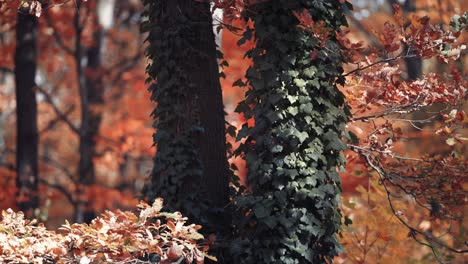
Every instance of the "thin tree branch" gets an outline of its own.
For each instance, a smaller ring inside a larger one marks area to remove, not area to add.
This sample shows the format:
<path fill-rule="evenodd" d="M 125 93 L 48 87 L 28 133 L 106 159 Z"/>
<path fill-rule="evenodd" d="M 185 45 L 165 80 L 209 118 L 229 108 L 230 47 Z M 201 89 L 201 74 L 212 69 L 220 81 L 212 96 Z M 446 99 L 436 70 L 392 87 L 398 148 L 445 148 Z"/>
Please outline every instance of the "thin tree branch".
<path fill-rule="evenodd" d="M 3 167 L 10 171 L 15 172 L 16 172 L 16 168 L 13 164 L 0 161 L 0 167 Z"/>
<path fill-rule="evenodd" d="M 144 52 L 138 51 L 137 52 L 134 56 L 124 60 L 109 68 L 106 72 L 110 73 L 111 72 L 117 69 L 118 69 L 118 71 L 115 75 L 113 79 L 106 85 L 105 91 L 109 90 L 110 88 L 114 86 L 121 80 L 122 76 L 125 72 L 129 71 L 135 67 L 140 59 L 142 58 L 143 53 Z"/>
<path fill-rule="evenodd" d="M 74 199 L 69 190 L 68 190 L 63 186 L 59 184 L 47 182 L 47 181 L 43 179 L 39 179 L 39 183 L 45 185 L 50 188 L 55 189 L 64 195 L 70 203 L 71 204 L 74 206 L 76 205 L 75 199 Z"/>
<path fill-rule="evenodd" d="M 69 202 L 73 205 L 75 204 L 75 202 L 72 196 L 68 190 L 63 186 L 59 184 L 54 183 L 50 183 L 43 179 L 39 179 L 39 183 L 41 183 L 51 188 L 55 189 L 59 191 L 66 197 Z M 13 172 L 16 172 L 16 166 L 12 164 L 0 162 L 0 166 L 5 168 Z"/>
<path fill-rule="evenodd" d="M 51 157 L 45 156 L 41 156 L 40 159 L 43 162 L 49 165 L 50 166 L 55 168 L 61 171 L 75 184 L 77 184 L 77 181 L 76 181 L 73 173 L 66 167 L 57 161 L 50 158 Z"/>
<path fill-rule="evenodd" d="M 73 57 L 74 52 L 72 48 L 68 47 L 64 41 L 63 40 L 62 36 L 60 35 L 55 27 L 52 22 L 49 14 L 47 10 L 45 13 L 45 20 L 48 26 L 52 28 L 52 33 L 54 38 L 61 48 L 70 55 L 72 55 Z"/>
<path fill-rule="evenodd" d="M 359 71 L 362 71 L 377 65 L 379 64 L 391 62 L 400 59 L 408 57 L 406 56 L 402 56 L 402 53 L 400 53 L 400 54 L 394 57 L 389 58 L 380 60 L 367 65 L 363 67 L 359 67 L 344 74 L 342 75 L 345 77 Z M 409 57 L 413 57 L 413 55 L 408 55 Z"/>
<path fill-rule="evenodd" d="M 432 245 L 429 244 L 422 241 L 418 240 L 416 236 L 420 235 L 428 241 L 434 242 L 436 244 L 452 252 L 460 254 L 468 253 L 468 249 L 458 249 L 454 248 L 439 240 L 429 235 L 424 232 L 420 231 L 413 227 L 400 217 L 399 213 L 397 211 L 394 206 L 392 198 L 391 199 L 392 194 L 389 189 L 386 183 L 387 181 L 393 184 L 390 178 L 385 171 L 381 166 L 374 163 L 371 158 L 369 154 L 364 154 L 362 151 L 357 153 L 364 157 L 367 163 L 373 169 L 377 172 L 380 178 L 380 182 L 381 182 L 387 194 L 387 199 L 389 202 L 390 207 L 392 212 L 403 225 L 409 229 L 411 237 L 415 239 L 419 243 L 429 247 L 434 251 L 435 250 Z"/>
<path fill-rule="evenodd" d="M 9 68 L 4 66 L 0 66 L 0 72 L 13 74 L 14 72 L 13 70 Z"/>
<path fill-rule="evenodd" d="M 58 122 L 63 120 L 63 118 L 59 116 L 56 116 L 58 117 L 54 119 L 49 122 L 47 126 L 46 126 L 39 132 L 40 134 L 44 133 L 49 130 L 53 128 Z M 64 113 L 63 111 L 63 116 L 67 118 L 68 121 L 68 115 L 71 114 L 74 110 L 74 105 L 71 105 Z"/>
<path fill-rule="evenodd" d="M 66 114 L 62 113 L 55 104 L 50 94 L 47 93 L 44 89 L 39 86 L 36 86 L 36 89 L 43 94 L 47 103 L 49 103 L 49 105 L 51 105 L 55 113 L 62 121 L 66 123 L 71 130 L 75 133 L 79 135 L 79 133 L 80 133 L 78 128 L 74 126 L 68 118 Z"/>

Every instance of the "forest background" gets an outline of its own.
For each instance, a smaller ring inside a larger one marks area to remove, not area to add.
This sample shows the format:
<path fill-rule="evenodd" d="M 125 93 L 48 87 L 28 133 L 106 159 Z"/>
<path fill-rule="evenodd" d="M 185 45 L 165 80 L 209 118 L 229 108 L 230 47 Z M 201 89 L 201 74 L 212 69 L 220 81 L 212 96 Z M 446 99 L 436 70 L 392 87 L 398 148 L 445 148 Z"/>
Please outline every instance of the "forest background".
<path fill-rule="evenodd" d="M 38 171 L 39 179 L 39 194 L 25 193 L 38 197 L 37 209 L 28 213 L 54 228 L 62 225 L 65 219 L 81 222 L 86 219 L 86 211 L 91 208 L 94 215 L 109 210 L 134 208 L 151 170 L 156 149 L 153 145 L 153 123 L 150 114 L 155 105 L 150 101 L 145 70 L 147 63 L 140 26 L 143 7 L 140 1 L 88 1 L 81 6 L 81 20 L 76 22 L 76 1 L 55 1 L 49 8 L 42 10 L 38 30 L 38 55 L 36 72 L 37 126 L 39 133 Z M 409 91 L 409 95 L 395 95 L 382 103 L 381 92 L 370 75 L 349 76 L 347 85 L 342 89 L 354 111 L 354 117 L 347 129 L 361 140 L 359 146 L 350 138 L 350 149 L 345 152 L 348 161 L 345 172 L 341 173 L 343 193 L 342 211 L 353 223 L 344 229 L 340 241 L 347 252 L 336 258 L 336 263 L 421 263 L 436 262 L 439 257 L 463 263 L 463 255 L 442 251 L 434 253 L 430 248 L 416 242 L 407 226 L 401 223 L 400 217 L 425 234 L 429 232 L 455 247 L 465 241 L 466 179 L 466 107 L 466 89 L 461 96 L 451 97 L 456 89 L 448 85 L 447 100 L 434 100 L 421 107 L 404 109 L 402 101 L 415 99 L 411 94 L 422 90 Z M 0 30 L 0 157 L 0 209 L 13 208 L 17 210 L 22 201 L 31 198 L 18 196 L 16 167 L 17 147 L 15 84 L 15 29 L 19 1 L 0 1 L 1 19 Z M 437 1 L 362 1 L 353 1 L 354 9 L 347 14 L 350 26 L 347 37 L 354 43 L 362 41 L 354 50 L 361 51 L 368 45 L 379 47 L 393 44 L 388 23 L 399 24 L 403 20 L 417 24 L 416 18 L 430 17 L 430 23 L 448 28 L 453 16 L 468 9 L 467 4 L 462 1 L 449 0 Z M 255 44 L 251 41 L 239 47 L 238 43 L 244 30 L 249 24 L 227 15 L 219 15 L 214 21 L 218 44 L 225 57 L 220 62 L 224 77 L 221 81 L 227 121 L 239 130 L 246 119 L 234 111 L 248 88 L 237 86 L 252 62 L 245 58 L 244 53 Z M 433 189 L 443 193 L 440 200 L 426 199 L 430 211 L 405 196 L 397 201 L 400 208 L 393 210 L 389 206 L 389 193 L 379 176 L 379 168 L 392 173 L 419 173 L 425 169 L 409 162 L 443 160 L 459 168 L 450 171 L 432 164 L 424 174 L 426 183 L 437 178 L 450 176 L 450 184 L 429 187 L 419 182 L 415 189 Z M 457 54 L 450 54 L 459 60 L 446 63 L 435 58 L 424 60 L 402 56 L 376 66 L 371 72 L 388 70 L 390 75 L 397 73 L 391 68 L 397 66 L 402 72 L 397 74 L 406 80 L 416 80 L 426 73 L 435 73 L 443 76 L 458 68 L 458 76 L 466 82 L 466 52 L 460 47 Z M 230 155 L 230 162 L 236 165 L 240 181 L 245 184 L 246 168 L 244 159 Z M 393 158 L 397 157 L 398 162 L 378 160 L 367 154 L 377 150 Z M 445 222 L 437 215 L 450 213 L 458 217 Z M 364 65 L 351 63 L 344 68 L 350 73 Z M 87 99 L 83 100 L 83 83 L 95 83 L 96 87 L 88 84 Z M 393 5 L 401 6 L 401 21 L 394 14 Z M 86 127 L 82 122 L 82 111 L 86 111 L 89 118 Z M 466 32 L 459 36 L 458 43 L 466 43 Z M 89 141 L 86 147 L 80 146 L 80 136 Z M 81 49 L 86 58 L 76 57 L 76 49 Z M 87 189 L 83 189 L 88 177 L 94 179 Z M 391 136 L 382 130 L 391 124 Z M 227 141 L 235 147 L 235 138 L 230 136 Z M 226 26 L 220 32 L 216 29 L 221 25 Z M 83 200 L 87 203 L 81 213 Z M 416 167 L 414 171 L 402 169 Z"/>

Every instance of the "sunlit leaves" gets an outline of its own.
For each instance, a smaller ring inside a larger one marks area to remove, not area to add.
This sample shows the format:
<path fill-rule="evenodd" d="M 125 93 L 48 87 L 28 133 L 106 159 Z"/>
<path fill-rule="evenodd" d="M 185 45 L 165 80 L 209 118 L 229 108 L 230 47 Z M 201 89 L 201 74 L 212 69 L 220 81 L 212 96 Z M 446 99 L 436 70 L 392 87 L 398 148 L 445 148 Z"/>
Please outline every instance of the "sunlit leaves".
<path fill-rule="evenodd" d="M 415 200 L 417 205 L 435 212 L 421 216 L 427 219 L 437 219 L 442 229 L 463 218 L 458 204 L 462 203 L 459 196 L 465 189 L 459 183 L 466 171 L 466 159 L 460 151 L 463 141 L 463 130 L 466 123 L 462 107 L 467 97 L 467 82 L 464 69 L 456 66 L 465 46 L 458 39 L 462 25 L 457 26 L 456 22 L 464 23 L 459 15 L 452 20 L 452 31 L 447 30 L 446 26 L 432 23 L 429 17 L 405 16 L 397 7 L 394 18 L 397 24 L 386 23 L 383 32 L 377 34 L 379 47 L 365 47 L 340 38 L 341 44 L 345 47 L 351 67 L 356 67 L 349 71 L 345 89 L 347 93 L 348 101 L 354 112 L 353 122 L 347 125 L 355 136 L 348 135 L 347 140 L 352 143 L 351 148 L 363 158 L 369 167 L 377 172 L 388 196 L 388 202 L 398 220 L 406 226 L 411 237 L 432 247 L 441 247 L 457 253 L 464 252 L 465 248 L 457 241 L 459 236 L 452 229 L 438 230 L 433 232 L 446 232 L 448 239 L 442 243 L 426 233 L 425 225 L 419 225 L 405 216 L 405 206 L 394 207 L 407 197 Z M 417 78 L 409 79 L 406 73 L 411 68 L 403 69 L 399 68 L 408 60 L 437 58 L 441 63 L 448 63 L 451 72 L 441 73 L 425 73 Z M 409 144 L 407 139 L 412 137 L 416 142 L 429 142 L 425 147 L 432 154 L 420 153 L 420 144 Z"/>
<path fill-rule="evenodd" d="M 208 247 L 196 244 L 204 237 L 197 231 L 202 227 L 194 224 L 186 225 L 187 219 L 177 212 L 169 214 L 160 211 L 162 207 L 162 199 L 157 199 L 151 207 L 143 202 L 139 204 L 140 216 L 128 211 L 107 211 L 95 219 L 89 224 L 71 224 L 67 222 L 62 226 L 60 234 L 46 230 L 44 226 L 34 221 L 25 220 L 22 213 L 14 213 L 11 209 L 2 212 L 2 220 L 0 224 L 0 261 L 4 262 L 35 263 L 47 263 L 51 261 L 58 263 L 69 263 L 73 262 L 86 263 L 125 263 L 139 259 L 157 259 L 162 262 L 183 260 L 189 263 L 202 263 Z"/>

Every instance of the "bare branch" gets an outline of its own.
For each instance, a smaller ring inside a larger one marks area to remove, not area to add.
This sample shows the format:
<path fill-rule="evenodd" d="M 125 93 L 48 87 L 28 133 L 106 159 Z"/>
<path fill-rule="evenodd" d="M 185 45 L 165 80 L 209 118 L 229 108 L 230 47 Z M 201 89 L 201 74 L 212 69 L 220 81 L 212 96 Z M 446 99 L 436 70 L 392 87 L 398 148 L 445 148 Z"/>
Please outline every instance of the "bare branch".
<path fill-rule="evenodd" d="M 56 115 L 64 122 L 68 125 L 68 126 L 74 133 L 78 134 L 80 133 L 78 128 L 74 126 L 68 118 L 66 114 L 62 113 L 59 109 L 55 104 L 50 94 L 47 93 L 44 89 L 39 86 L 36 86 L 36 89 L 43 94 L 45 98 L 47 103 L 52 106 L 53 109 Z"/>
<path fill-rule="evenodd" d="M 56 190 L 63 194 L 72 205 L 75 206 L 76 204 L 75 200 L 71 194 L 69 190 L 68 190 L 63 186 L 59 184 L 47 182 L 47 181 L 43 179 L 39 179 L 39 183 L 40 183 L 47 186 L 48 187 Z"/>
<path fill-rule="evenodd" d="M 387 181 L 388 182 L 394 185 L 395 183 L 392 182 L 391 178 L 383 168 L 381 164 L 377 161 L 372 159 L 370 153 L 365 153 L 362 151 L 360 151 L 364 149 L 356 146 L 352 146 L 351 149 L 353 149 L 360 155 L 365 158 L 368 165 L 378 173 L 381 182 L 387 194 L 387 199 L 391 208 L 392 212 L 403 225 L 408 228 L 411 236 L 416 241 L 421 244 L 430 247 L 434 253 L 436 249 L 431 245 L 417 239 L 417 234 L 423 237 L 428 241 L 433 242 L 438 245 L 452 252 L 460 254 L 464 253 L 468 253 L 468 249 L 457 249 L 450 246 L 429 234 L 421 231 L 413 227 L 401 217 L 395 208 L 392 198 L 392 194 L 387 185 Z"/>
<path fill-rule="evenodd" d="M 13 70 L 9 68 L 4 66 L 0 66 L 0 72 L 13 74 L 14 72 Z"/>
<path fill-rule="evenodd" d="M 63 117 L 62 119 L 59 115 L 58 117 L 50 121 L 47 126 L 44 127 L 39 133 L 41 134 L 51 129 L 60 121 L 62 121 Z M 63 111 L 63 116 L 67 117 L 67 121 L 68 119 L 68 115 L 72 113 L 75 107 L 72 104 L 64 113 Z"/>
<path fill-rule="evenodd" d="M 70 55 L 73 55 L 74 53 L 75 52 L 71 48 L 66 45 L 62 37 L 58 32 L 53 23 L 51 20 L 49 13 L 46 10 L 45 15 L 45 20 L 48 26 L 52 28 L 52 34 L 56 41 L 62 49 Z"/>
<path fill-rule="evenodd" d="M 369 64 L 363 67 L 358 66 L 356 69 L 350 71 L 342 75 L 345 77 L 352 74 L 356 72 L 362 71 L 377 65 L 380 64 L 391 62 L 396 60 L 408 57 L 413 57 L 413 55 L 403 56 L 402 57 L 402 53 L 400 53 L 400 54 L 394 57 L 389 58 L 380 60 Z"/>

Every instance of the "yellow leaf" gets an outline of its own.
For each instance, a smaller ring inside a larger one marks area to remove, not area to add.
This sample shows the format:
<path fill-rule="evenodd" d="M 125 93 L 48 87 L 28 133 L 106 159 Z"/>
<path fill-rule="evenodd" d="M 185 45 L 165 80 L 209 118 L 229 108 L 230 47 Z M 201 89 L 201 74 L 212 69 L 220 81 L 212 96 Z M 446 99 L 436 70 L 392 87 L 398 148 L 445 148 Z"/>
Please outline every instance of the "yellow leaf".
<path fill-rule="evenodd" d="M 204 253 L 204 256 L 209 259 L 216 262 L 218 261 L 216 257 L 214 256 L 212 256 L 208 254 Z"/>

